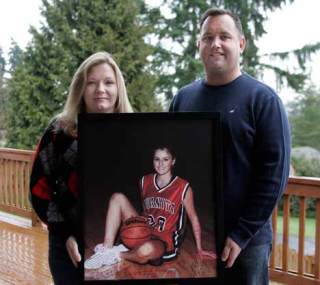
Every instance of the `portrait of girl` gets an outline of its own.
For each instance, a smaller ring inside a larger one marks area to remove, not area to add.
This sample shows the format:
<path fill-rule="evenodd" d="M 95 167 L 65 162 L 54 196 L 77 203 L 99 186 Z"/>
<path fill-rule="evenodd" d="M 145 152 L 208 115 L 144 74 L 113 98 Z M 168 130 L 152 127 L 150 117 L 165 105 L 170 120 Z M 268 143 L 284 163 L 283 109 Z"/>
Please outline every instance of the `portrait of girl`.
<path fill-rule="evenodd" d="M 143 211 L 141 215 L 145 218 L 152 231 L 150 239 L 130 250 L 121 244 L 114 247 L 116 237 L 122 223 L 130 218 L 139 216 L 139 214 L 123 193 L 114 193 L 110 199 L 107 211 L 104 242 L 100 245 L 96 246 L 96 251 L 90 258 L 85 261 L 84 265 L 86 269 L 96 269 L 106 265 L 110 265 L 119 262 L 123 259 L 140 264 L 145 264 L 149 262 L 151 264 L 162 264 L 162 261 L 167 261 L 176 257 L 182 240 L 185 215 L 186 213 L 191 223 L 197 250 L 198 257 L 215 259 L 216 257 L 214 252 L 203 250 L 201 240 L 201 227 L 197 213 L 194 205 L 193 192 L 188 182 L 178 176 L 173 176 L 172 170 L 176 161 L 174 154 L 167 146 L 158 147 L 154 150 L 153 161 L 154 173 L 148 174 L 142 177 L 140 187 L 143 206 Z"/>
<path fill-rule="evenodd" d="M 173 122 L 153 119 L 151 125 L 139 120 L 126 120 L 125 125 L 121 118 L 110 115 L 104 119 L 110 123 L 105 125 L 102 118 L 96 118 L 96 127 L 101 129 L 96 136 L 93 131 L 94 127 L 89 127 L 95 120 L 91 118 L 85 124 L 85 128 L 91 133 L 83 136 L 84 162 L 83 177 L 88 189 L 84 189 L 85 197 L 83 197 L 85 217 L 84 229 L 85 243 L 84 262 L 85 280 L 109 280 L 173 278 L 194 278 L 215 277 L 217 260 L 215 218 L 216 220 L 215 194 L 216 188 L 214 176 L 216 166 L 211 158 L 214 151 L 211 138 L 201 139 L 206 133 L 208 126 L 193 126 L 195 137 L 190 137 L 189 123 Z M 100 135 L 112 131 L 113 136 Z M 174 136 L 168 135 L 167 128 Z"/>

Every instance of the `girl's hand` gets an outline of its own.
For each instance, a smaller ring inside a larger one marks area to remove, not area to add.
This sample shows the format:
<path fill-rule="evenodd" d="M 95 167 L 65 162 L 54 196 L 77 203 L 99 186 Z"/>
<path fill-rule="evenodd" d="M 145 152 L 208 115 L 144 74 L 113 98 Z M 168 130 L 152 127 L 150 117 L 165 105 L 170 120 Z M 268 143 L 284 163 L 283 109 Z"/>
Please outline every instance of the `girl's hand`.
<path fill-rule="evenodd" d="M 217 256 L 215 252 L 213 251 L 208 251 L 204 250 L 200 249 L 202 250 L 198 250 L 197 255 L 202 259 L 217 259 Z"/>
<path fill-rule="evenodd" d="M 81 261 L 81 255 L 80 255 L 77 242 L 73 236 L 71 236 L 67 239 L 66 244 L 67 251 L 74 266 L 77 267 L 78 267 L 78 265 L 77 263 Z"/>

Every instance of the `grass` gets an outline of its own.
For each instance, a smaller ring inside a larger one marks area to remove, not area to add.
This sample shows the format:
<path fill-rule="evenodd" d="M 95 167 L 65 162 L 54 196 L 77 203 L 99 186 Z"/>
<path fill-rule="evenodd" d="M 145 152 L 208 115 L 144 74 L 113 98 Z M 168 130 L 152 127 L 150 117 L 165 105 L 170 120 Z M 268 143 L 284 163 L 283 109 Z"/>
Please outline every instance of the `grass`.
<path fill-rule="evenodd" d="M 315 222 L 316 222 L 314 218 L 307 218 L 305 222 L 305 235 L 306 237 L 315 238 Z M 298 237 L 299 231 L 299 217 L 292 217 L 290 218 L 289 227 L 289 234 L 292 235 L 297 235 Z M 277 232 L 280 234 L 284 233 L 283 232 L 283 218 L 282 216 L 278 216 L 277 223 Z"/>

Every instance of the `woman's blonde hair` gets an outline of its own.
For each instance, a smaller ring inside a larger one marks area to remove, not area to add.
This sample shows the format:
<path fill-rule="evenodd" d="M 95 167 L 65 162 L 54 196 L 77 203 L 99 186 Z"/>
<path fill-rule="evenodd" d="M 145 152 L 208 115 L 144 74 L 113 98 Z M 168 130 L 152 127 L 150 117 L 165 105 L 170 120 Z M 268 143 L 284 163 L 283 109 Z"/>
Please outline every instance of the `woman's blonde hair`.
<path fill-rule="evenodd" d="M 56 116 L 57 121 L 61 123 L 57 125 L 63 128 L 66 133 L 73 134 L 77 129 L 77 118 L 78 114 L 85 111 L 85 105 L 83 97 L 87 81 L 87 77 L 92 67 L 104 63 L 108 63 L 115 73 L 117 88 L 117 98 L 114 109 L 114 113 L 127 113 L 134 112 L 128 98 L 125 83 L 121 72 L 118 66 L 110 54 L 102 51 L 93 54 L 83 61 L 75 73 L 71 82 L 69 89 L 68 97 L 62 112 Z"/>

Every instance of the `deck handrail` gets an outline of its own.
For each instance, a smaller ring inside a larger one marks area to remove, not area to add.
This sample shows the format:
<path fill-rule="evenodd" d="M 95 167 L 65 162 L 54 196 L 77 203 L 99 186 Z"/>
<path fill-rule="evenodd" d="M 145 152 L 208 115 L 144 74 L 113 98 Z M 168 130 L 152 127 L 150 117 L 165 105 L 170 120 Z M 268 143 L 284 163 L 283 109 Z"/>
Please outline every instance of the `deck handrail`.
<path fill-rule="evenodd" d="M 320 178 L 306 177 L 290 177 L 283 198 L 283 230 L 281 251 L 281 255 L 276 261 L 276 247 L 278 208 L 275 209 L 272 217 L 273 233 L 273 249 L 270 260 L 270 275 L 272 280 L 289 284 L 309 285 L 314 284 L 320 284 Z M 314 244 L 315 242 L 315 250 L 313 268 L 312 272 L 305 272 L 305 225 L 307 206 L 307 199 L 309 199 L 313 197 L 316 201 L 316 212 L 315 217 L 316 223 Z M 290 220 L 290 210 L 291 206 L 290 201 L 292 196 L 299 197 L 299 224 L 298 245 L 297 254 L 298 260 L 296 270 L 289 267 L 289 255 L 291 252 L 289 245 L 290 230 L 289 226 Z"/>
<path fill-rule="evenodd" d="M 29 188 L 30 176 L 34 151 L 8 148 L 0 148 L 0 210 L 12 214 L 32 219 L 32 224 L 35 226 L 39 224 L 37 217 L 33 210 L 29 200 Z"/>

